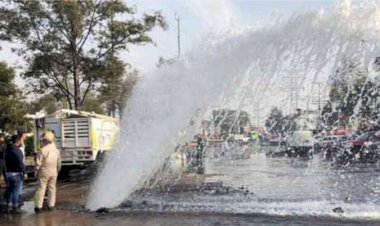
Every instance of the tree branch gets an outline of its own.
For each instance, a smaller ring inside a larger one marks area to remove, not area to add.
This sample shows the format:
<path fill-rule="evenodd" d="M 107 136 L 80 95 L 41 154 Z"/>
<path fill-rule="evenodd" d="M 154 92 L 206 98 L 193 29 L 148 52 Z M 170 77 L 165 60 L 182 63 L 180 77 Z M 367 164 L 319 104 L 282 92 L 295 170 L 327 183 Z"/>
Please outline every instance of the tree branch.
<path fill-rule="evenodd" d="M 82 97 L 80 105 L 82 106 L 85 99 L 85 98 L 90 90 L 91 87 L 93 83 L 93 81 L 89 81 L 88 84 L 88 85 Z"/>
<path fill-rule="evenodd" d="M 114 44 L 102 53 L 100 53 L 100 49 L 99 48 L 98 57 L 97 56 L 96 61 L 99 60 L 106 55 L 116 47 L 114 46 L 116 46 L 123 43 L 126 39 L 130 37 L 130 35 L 128 35 L 124 37 L 120 40 Z"/>
<path fill-rule="evenodd" d="M 49 65 L 51 72 L 52 72 L 50 76 L 51 78 L 57 85 L 61 90 L 65 96 L 72 96 L 73 98 L 73 94 L 69 91 L 68 87 L 65 87 L 60 81 L 54 70 L 51 65 Z M 48 73 L 45 69 L 44 72 L 44 73 L 48 75 L 49 75 L 49 71 Z"/>
<path fill-rule="evenodd" d="M 60 30 L 61 32 L 66 38 L 68 42 L 70 42 L 70 38 L 67 31 L 66 31 L 60 26 L 48 15 L 46 15 L 46 18 L 57 28 L 58 28 L 59 32 Z M 58 13 L 60 21 L 62 26 L 65 27 L 65 24 L 61 13 Z"/>
<path fill-rule="evenodd" d="M 91 31 L 96 24 L 97 23 L 94 23 L 95 14 L 98 8 L 102 2 L 102 0 L 100 0 L 96 5 L 92 14 L 90 22 L 87 30 L 87 34 L 83 37 L 85 37 L 84 39 L 80 38 L 82 39 L 78 42 L 79 48 L 79 52 L 81 51 L 83 46 L 86 42 L 88 38 L 91 33 Z"/>

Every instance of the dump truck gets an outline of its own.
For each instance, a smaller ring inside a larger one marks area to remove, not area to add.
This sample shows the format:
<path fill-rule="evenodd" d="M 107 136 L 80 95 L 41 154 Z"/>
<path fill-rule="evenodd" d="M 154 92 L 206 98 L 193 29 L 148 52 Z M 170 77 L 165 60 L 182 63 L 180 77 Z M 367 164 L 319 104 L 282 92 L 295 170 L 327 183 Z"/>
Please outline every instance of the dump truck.
<path fill-rule="evenodd" d="M 78 111 L 64 109 L 50 115 L 42 114 L 28 115 L 27 117 L 34 120 L 35 150 L 40 150 L 40 144 L 39 139 L 46 130 L 49 130 L 55 134 L 55 143 L 57 147 L 61 152 L 62 166 L 72 166 L 85 165 L 93 162 L 100 158 L 106 152 L 112 150 L 118 139 L 119 129 L 119 123 L 115 118 L 90 112 Z"/>

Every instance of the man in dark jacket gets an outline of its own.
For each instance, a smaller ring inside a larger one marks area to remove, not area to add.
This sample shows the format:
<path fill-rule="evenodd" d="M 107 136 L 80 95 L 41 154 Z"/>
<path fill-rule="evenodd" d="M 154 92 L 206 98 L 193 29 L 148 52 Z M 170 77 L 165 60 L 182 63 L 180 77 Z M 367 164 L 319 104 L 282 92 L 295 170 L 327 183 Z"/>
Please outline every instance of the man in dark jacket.
<path fill-rule="evenodd" d="M 25 166 L 23 160 L 23 154 L 20 148 L 22 144 L 21 137 L 17 136 L 12 139 L 15 142 L 7 148 L 6 156 L 5 156 L 7 172 L 6 173 L 8 184 L 9 194 L 8 198 L 7 203 L 12 203 L 12 213 L 16 214 L 25 213 L 19 207 L 19 198 L 22 190 L 23 180 L 25 170 Z"/>

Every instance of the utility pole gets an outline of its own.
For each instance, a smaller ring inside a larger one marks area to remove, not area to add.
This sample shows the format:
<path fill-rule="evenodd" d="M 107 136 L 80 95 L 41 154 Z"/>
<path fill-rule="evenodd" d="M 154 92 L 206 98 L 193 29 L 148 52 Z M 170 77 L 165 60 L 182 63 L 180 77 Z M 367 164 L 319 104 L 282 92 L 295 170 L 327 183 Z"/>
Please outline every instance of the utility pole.
<path fill-rule="evenodd" d="M 180 38 L 180 16 L 176 14 L 175 15 L 175 19 L 177 22 L 177 31 L 178 47 L 178 58 L 179 58 L 181 53 Z"/>
<path fill-rule="evenodd" d="M 289 113 L 291 114 L 294 110 L 298 108 L 299 92 L 297 85 L 298 87 L 298 81 L 296 75 L 291 75 L 285 78 L 289 79 L 288 87 L 289 91 L 289 97 L 290 101 L 289 106 Z"/>
<path fill-rule="evenodd" d="M 260 99 L 257 103 L 257 113 L 256 111 L 257 115 L 257 126 L 259 129 L 260 125 Z"/>
<path fill-rule="evenodd" d="M 317 85 L 317 103 L 318 107 L 317 114 L 317 128 L 320 127 L 321 119 L 321 112 L 322 114 L 321 109 L 322 111 L 321 106 L 321 88 L 322 82 L 314 82 L 312 83 Z"/>

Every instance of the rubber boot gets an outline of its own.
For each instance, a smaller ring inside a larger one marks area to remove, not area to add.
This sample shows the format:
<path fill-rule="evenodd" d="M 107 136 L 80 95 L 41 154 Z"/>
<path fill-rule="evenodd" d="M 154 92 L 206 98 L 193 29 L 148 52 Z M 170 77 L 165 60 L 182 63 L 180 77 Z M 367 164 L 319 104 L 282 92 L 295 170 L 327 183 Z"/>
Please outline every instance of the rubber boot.
<path fill-rule="evenodd" d="M 42 212 L 42 208 L 39 208 L 35 207 L 34 210 L 36 214 L 38 214 Z"/>

